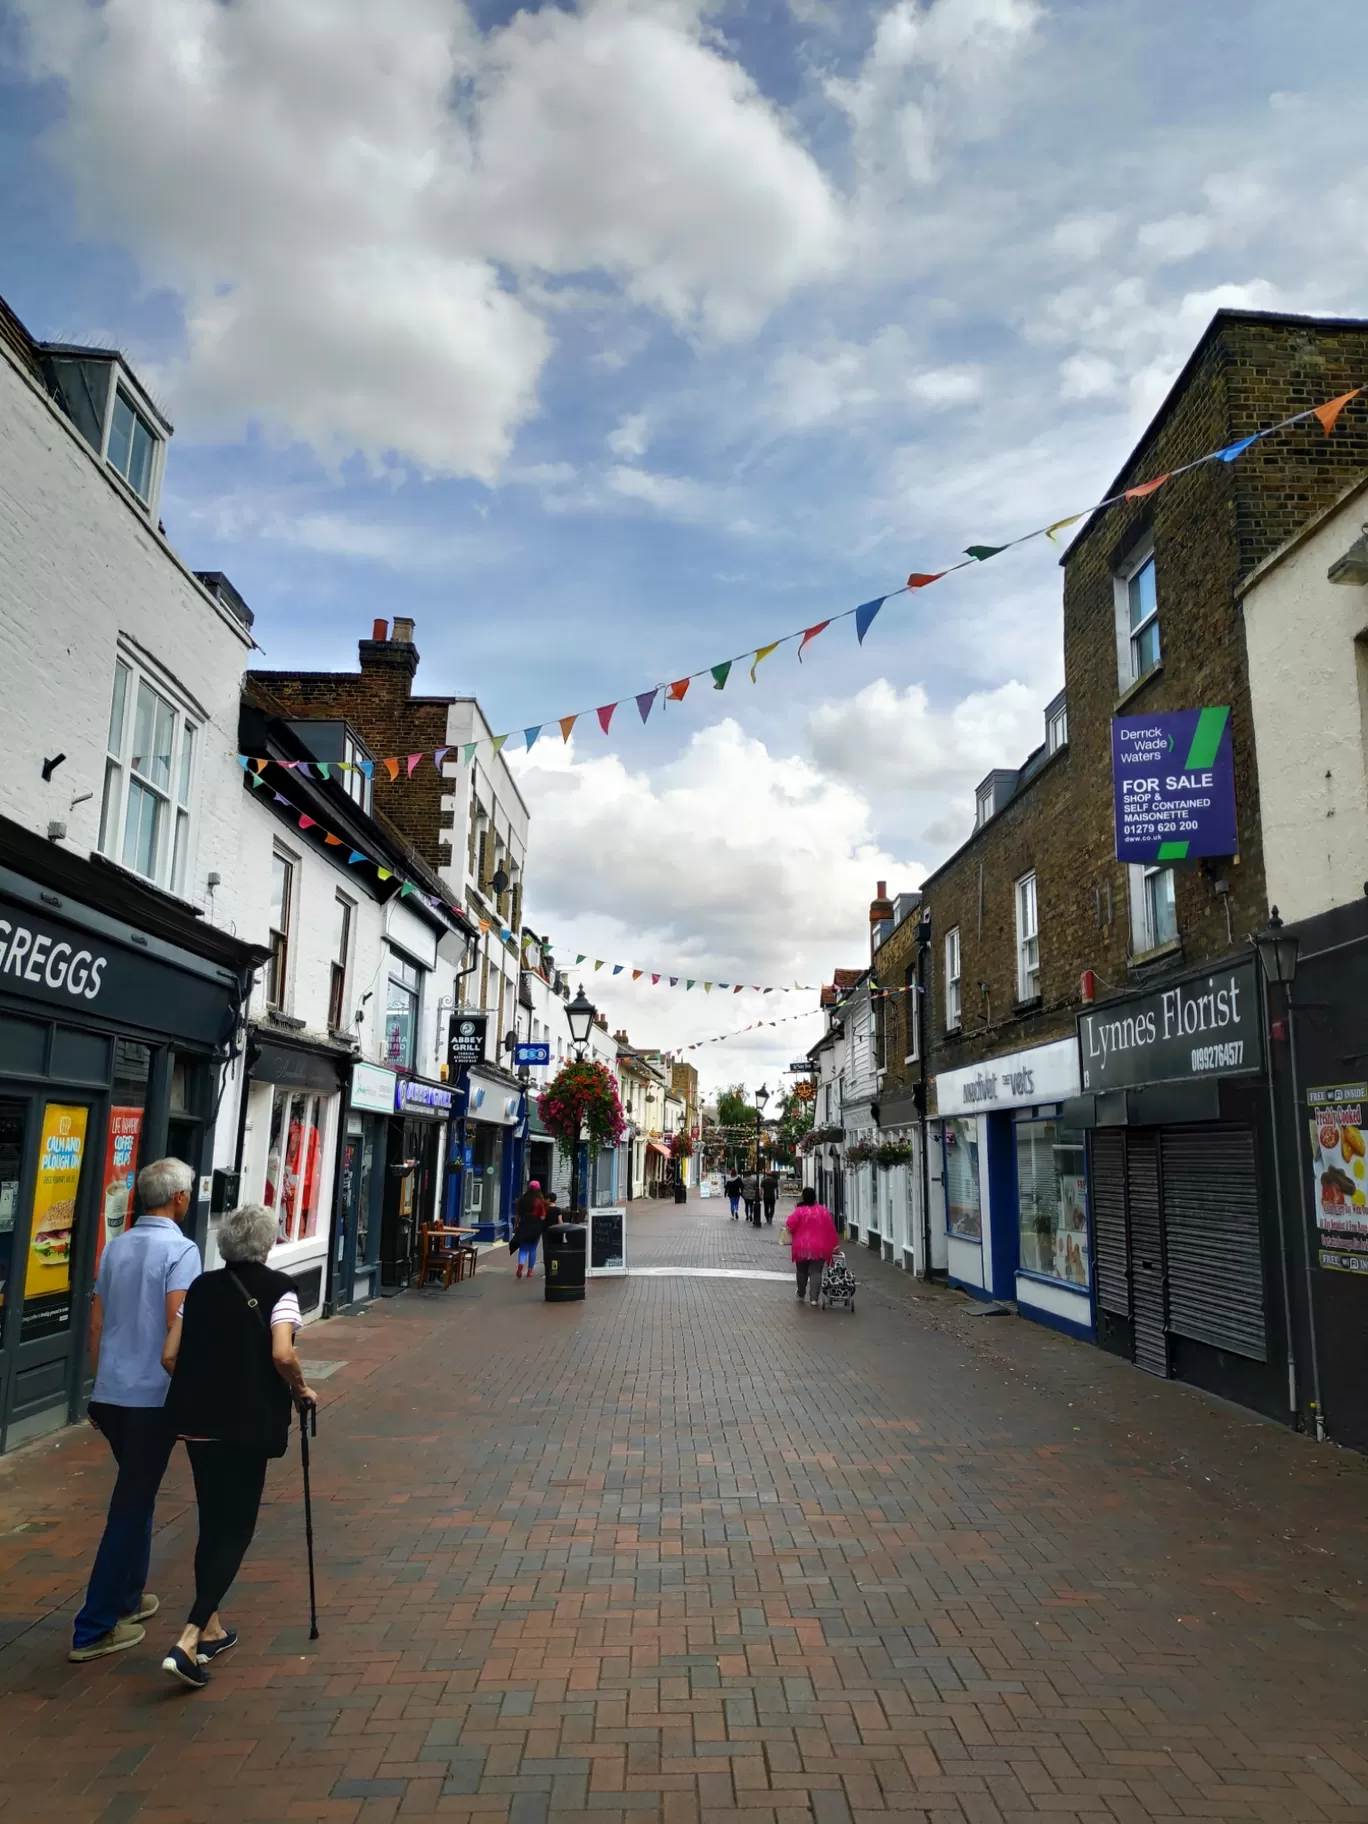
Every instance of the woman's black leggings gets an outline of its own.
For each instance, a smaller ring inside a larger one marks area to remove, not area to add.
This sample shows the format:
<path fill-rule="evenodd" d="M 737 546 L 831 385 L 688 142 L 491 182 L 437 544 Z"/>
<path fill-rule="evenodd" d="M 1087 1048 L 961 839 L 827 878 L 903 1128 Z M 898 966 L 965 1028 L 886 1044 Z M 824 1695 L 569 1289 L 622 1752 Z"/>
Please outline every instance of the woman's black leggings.
<path fill-rule="evenodd" d="M 187 1441 L 197 1497 L 199 1532 L 194 1561 L 196 1596 L 188 1616 L 189 1624 L 203 1629 L 218 1608 L 234 1580 L 253 1537 L 265 1482 L 267 1455 L 262 1451 L 222 1441 Z"/>

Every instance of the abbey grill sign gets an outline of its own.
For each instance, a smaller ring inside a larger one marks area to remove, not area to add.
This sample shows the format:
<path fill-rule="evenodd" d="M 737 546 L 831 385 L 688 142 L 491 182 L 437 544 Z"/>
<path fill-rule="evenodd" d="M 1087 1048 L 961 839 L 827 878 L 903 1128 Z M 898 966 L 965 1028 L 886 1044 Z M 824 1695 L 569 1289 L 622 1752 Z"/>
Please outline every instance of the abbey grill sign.
<path fill-rule="evenodd" d="M 1112 724 L 1113 777 L 1115 804 L 1116 858 L 1125 863 L 1159 864 L 1238 853 L 1230 714 L 1227 707 L 1114 717 Z"/>
<path fill-rule="evenodd" d="M 1078 1019 L 1082 1089 L 1087 1093 L 1165 1082 L 1232 1075 L 1260 1070 L 1262 1064 L 1260 1015 L 1255 964 L 1252 959 L 1183 980 L 1146 994 L 1089 1010 Z"/>

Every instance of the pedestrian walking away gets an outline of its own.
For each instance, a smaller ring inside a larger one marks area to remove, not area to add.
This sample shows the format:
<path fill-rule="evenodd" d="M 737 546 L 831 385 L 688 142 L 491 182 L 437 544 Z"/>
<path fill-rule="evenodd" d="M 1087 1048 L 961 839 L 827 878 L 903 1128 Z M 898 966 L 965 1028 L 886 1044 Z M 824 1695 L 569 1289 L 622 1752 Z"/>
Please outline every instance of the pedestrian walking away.
<path fill-rule="evenodd" d="M 777 1173 L 772 1170 L 766 1172 L 761 1180 L 761 1188 L 765 1222 L 770 1225 L 774 1221 L 779 1189 L 779 1178 Z"/>
<path fill-rule="evenodd" d="M 743 1187 L 743 1179 L 739 1174 L 734 1173 L 725 1180 L 724 1190 L 729 1202 L 732 1220 L 739 1220 L 739 1205 Z"/>
<path fill-rule="evenodd" d="M 839 1238 L 830 1210 L 818 1202 L 815 1189 L 803 1187 L 797 1207 L 787 1217 L 785 1225 L 791 1235 L 791 1256 L 795 1264 L 798 1302 L 802 1303 L 806 1297 L 814 1308 L 818 1304 L 824 1268 L 833 1260 L 839 1245 Z"/>
<path fill-rule="evenodd" d="M 747 1221 L 758 1227 L 760 1223 L 760 1185 L 758 1175 L 751 1171 L 744 1176 L 742 1193 L 746 1208 Z"/>
<path fill-rule="evenodd" d="M 548 1221 L 548 1209 L 538 1181 L 532 1181 L 515 1203 L 515 1222 L 509 1245 L 510 1253 L 517 1252 L 519 1261 L 516 1277 L 521 1280 L 525 1272 L 530 1280 L 534 1275 L 537 1249 Z"/>
<path fill-rule="evenodd" d="M 186 1440 L 195 1484 L 199 1529 L 194 1561 L 195 1595 L 184 1630 L 162 1662 L 163 1671 L 196 1690 L 210 1682 L 205 1666 L 237 1644 L 237 1632 L 224 1625 L 219 1610 L 253 1538 L 269 1460 L 286 1454 L 293 1405 L 317 1404 L 294 1347 L 301 1320 L 294 1281 L 264 1264 L 278 1235 L 275 1211 L 250 1203 L 228 1214 L 218 1228 L 218 1247 L 226 1266 L 198 1277 L 185 1295 L 181 1314 L 167 1339 L 162 1361 L 173 1372 L 165 1409 L 177 1435 Z"/>
<path fill-rule="evenodd" d="M 164 1409 L 170 1382 L 161 1356 L 185 1292 L 202 1271 L 199 1250 L 180 1228 L 191 1211 L 194 1174 L 185 1162 L 168 1158 L 147 1166 L 137 1175 L 136 1194 L 142 1213 L 132 1228 L 113 1238 L 103 1250 L 90 1311 L 90 1354 L 95 1383 L 87 1417 L 108 1441 L 118 1473 L 84 1603 L 75 1620 L 69 1659 L 81 1663 L 134 1647 L 145 1637 L 143 1622 L 157 1612 L 158 1599 L 146 1592 L 156 1498 L 176 1439 Z"/>

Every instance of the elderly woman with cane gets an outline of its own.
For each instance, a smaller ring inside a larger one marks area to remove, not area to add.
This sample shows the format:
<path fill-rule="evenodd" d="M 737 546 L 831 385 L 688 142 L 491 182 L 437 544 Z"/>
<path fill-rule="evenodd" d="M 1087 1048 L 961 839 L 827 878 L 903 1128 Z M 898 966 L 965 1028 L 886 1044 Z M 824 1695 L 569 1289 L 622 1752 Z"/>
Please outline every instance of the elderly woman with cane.
<path fill-rule="evenodd" d="M 237 1644 L 237 1631 L 224 1627 L 218 1608 L 236 1576 L 254 1533 L 269 1459 L 286 1454 L 293 1404 L 305 1409 L 315 1403 L 293 1343 L 301 1321 L 294 1281 L 264 1264 L 277 1238 L 276 1212 L 259 1204 L 246 1204 L 224 1217 L 216 1236 L 224 1267 L 196 1278 L 167 1337 L 162 1362 L 172 1377 L 165 1408 L 169 1422 L 186 1444 L 195 1483 L 199 1528 L 194 1564 L 196 1590 L 186 1627 L 163 1661 L 163 1670 L 186 1686 L 202 1690 L 208 1683 L 207 1664 Z"/>

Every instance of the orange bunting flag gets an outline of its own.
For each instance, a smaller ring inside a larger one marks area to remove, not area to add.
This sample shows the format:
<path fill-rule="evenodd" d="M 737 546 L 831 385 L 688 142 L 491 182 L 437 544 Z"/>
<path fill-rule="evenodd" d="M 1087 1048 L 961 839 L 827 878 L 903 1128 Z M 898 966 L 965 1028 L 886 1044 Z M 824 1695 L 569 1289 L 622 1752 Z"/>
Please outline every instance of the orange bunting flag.
<path fill-rule="evenodd" d="M 667 692 L 667 700 L 682 701 L 688 691 L 691 679 L 686 677 L 669 685 Z"/>
<path fill-rule="evenodd" d="M 914 590 L 928 586 L 941 578 L 945 573 L 913 573 L 908 577 L 906 585 L 907 590 Z"/>
<path fill-rule="evenodd" d="M 400 763 L 396 757 L 383 758 L 380 763 L 386 768 L 391 782 L 396 782 Z"/>
<path fill-rule="evenodd" d="M 252 763 L 255 768 L 258 775 L 261 775 L 264 771 L 265 767 L 268 763 L 266 759 L 254 759 Z"/>
<path fill-rule="evenodd" d="M 1313 414 L 1321 424 L 1326 435 L 1331 433 L 1339 416 L 1347 404 L 1355 398 L 1363 389 L 1356 388 L 1314 409 Z"/>
<path fill-rule="evenodd" d="M 573 728 L 578 718 L 577 714 L 560 718 L 559 724 L 564 741 L 568 743 Z"/>
<path fill-rule="evenodd" d="M 644 972 L 640 969 L 634 969 L 632 972 L 632 979 L 634 982 L 640 979 L 640 978 Z"/>
<path fill-rule="evenodd" d="M 596 713 L 602 730 L 606 735 L 609 731 L 611 719 L 618 704 L 614 703 L 599 707 Z"/>
<path fill-rule="evenodd" d="M 1154 492 L 1172 477 L 1170 471 L 1150 481 L 1126 490 L 1123 497 L 1127 500 L 1138 500 Z"/>
<path fill-rule="evenodd" d="M 804 631 L 798 650 L 798 658 L 801 663 L 805 647 L 830 625 L 830 621 L 826 620 L 809 628 Z"/>
<path fill-rule="evenodd" d="M 342 846 L 340 838 L 334 834 L 330 833 L 325 833 L 324 840 L 327 845 L 336 846 Z"/>

